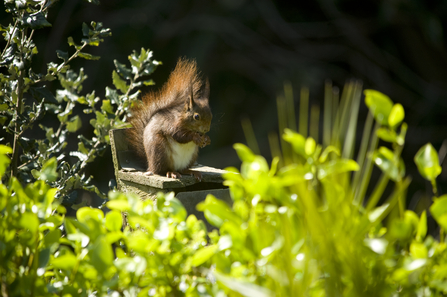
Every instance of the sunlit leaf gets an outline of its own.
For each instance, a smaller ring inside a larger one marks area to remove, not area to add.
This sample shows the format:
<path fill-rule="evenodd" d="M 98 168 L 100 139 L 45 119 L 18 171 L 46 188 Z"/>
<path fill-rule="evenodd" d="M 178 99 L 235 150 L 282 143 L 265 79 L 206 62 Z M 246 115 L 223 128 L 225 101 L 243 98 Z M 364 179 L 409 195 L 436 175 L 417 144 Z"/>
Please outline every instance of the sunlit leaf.
<path fill-rule="evenodd" d="M 70 132 L 75 132 L 79 130 L 82 126 L 82 121 L 78 115 L 77 115 L 73 117 L 67 122 L 67 130 Z"/>
<path fill-rule="evenodd" d="M 77 219 L 81 222 L 85 222 L 89 219 L 92 219 L 97 221 L 101 221 L 104 219 L 104 215 L 102 211 L 103 210 L 87 207 L 83 207 L 79 209 L 78 209 L 76 213 L 76 215 Z"/>
<path fill-rule="evenodd" d="M 365 98 L 365 102 L 368 107 L 372 113 L 374 117 L 380 124 L 384 125 L 388 125 L 388 121 L 391 111 L 393 107 L 393 103 L 390 98 L 386 95 L 380 92 L 375 90 L 368 89 L 364 90 Z"/>
<path fill-rule="evenodd" d="M 402 105 L 398 103 L 396 103 L 392 108 L 390 113 L 388 119 L 389 126 L 394 128 L 402 122 L 405 116 L 405 114 L 404 109 Z"/>
<path fill-rule="evenodd" d="M 241 161 L 246 162 L 250 162 L 254 161 L 255 157 L 255 155 L 246 145 L 239 143 L 237 143 L 233 145 L 233 147 L 236 151 Z"/>
<path fill-rule="evenodd" d="M 218 246 L 216 245 L 210 245 L 195 252 L 192 259 L 192 265 L 196 267 L 202 264 L 208 260 L 215 254 L 218 249 Z"/>
<path fill-rule="evenodd" d="M 117 89 L 121 91 L 124 95 L 126 93 L 129 87 L 126 82 L 127 81 L 124 81 L 116 71 L 113 71 L 112 74 L 113 83 Z"/>
<path fill-rule="evenodd" d="M 421 215 L 419 221 L 417 230 L 416 239 L 419 241 L 423 241 L 427 233 L 427 218 L 426 211 L 424 210 Z"/>
<path fill-rule="evenodd" d="M 77 261 L 76 257 L 71 253 L 67 253 L 63 255 L 53 259 L 50 263 L 56 268 L 58 269 L 62 269 L 71 271 L 74 267 L 76 265 Z"/>
<path fill-rule="evenodd" d="M 318 179 L 322 179 L 329 175 L 342 173 L 351 171 L 355 171 L 359 170 L 359 165 L 353 160 L 343 159 L 339 159 L 341 160 L 336 160 L 330 161 L 326 163 L 320 164 L 318 168 Z"/>
<path fill-rule="evenodd" d="M 423 243 L 413 242 L 412 242 L 410 246 L 410 252 L 413 258 L 417 259 L 420 258 L 424 259 L 427 258 L 428 254 L 428 253 L 427 249 Z"/>
<path fill-rule="evenodd" d="M 32 173 L 34 177 L 40 180 L 46 181 L 49 182 L 55 181 L 58 177 L 59 175 L 57 171 L 57 159 L 54 157 L 46 161 L 42 167 L 41 171 L 33 170 L 32 169 Z"/>
<path fill-rule="evenodd" d="M 440 165 L 439 166 L 439 161 L 438 154 L 432 145 L 428 143 L 421 148 L 415 155 L 414 160 L 422 177 L 430 181 L 434 181 L 439 174 L 441 173 L 442 169 Z"/>
<path fill-rule="evenodd" d="M 440 197 L 435 199 L 434 203 L 430 206 L 430 211 L 432 215 L 438 223 L 439 224 L 446 230 L 447 230 L 447 195 L 444 195 Z"/>
<path fill-rule="evenodd" d="M 242 296 L 250 297 L 254 296 L 259 297 L 269 297 L 274 296 L 274 293 L 267 289 L 258 285 L 233 277 L 227 276 L 216 271 L 214 271 L 213 274 L 216 277 L 217 281 L 221 283 L 229 289 L 234 292 L 236 292 Z"/>
<path fill-rule="evenodd" d="M 92 247 L 89 252 L 91 256 L 91 262 L 98 272 L 103 273 L 113 264 L 113 258 L 114 260 L 113 251 L 111 245 L 107 241 L 106 236 L 99 236 L 94 242 Z"/>
<path fill-rule="evenodd" d="M 107 213 L 106 218 L 105 224 L 106 228 L 110 231 L 119 231 L 122 227 L 123 224 L 122 215 L 121 213 L 115 210 L 114 210 Z"/>

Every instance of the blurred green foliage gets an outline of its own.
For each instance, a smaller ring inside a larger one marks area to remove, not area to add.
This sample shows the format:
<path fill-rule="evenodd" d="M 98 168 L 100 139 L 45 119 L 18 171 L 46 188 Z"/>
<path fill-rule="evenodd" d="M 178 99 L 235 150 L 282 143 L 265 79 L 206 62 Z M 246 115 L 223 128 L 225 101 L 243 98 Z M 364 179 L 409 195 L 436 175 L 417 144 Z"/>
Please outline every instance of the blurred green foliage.
<path fill-rule="evenodd" d="M 339 135 L 333 145 L 324 146 L 290 129 L 283 134 L 284 147 L 290 147 L 288 162 L 284 155 L 276 156 L 270 167 L 264 157 L 255 154 L 244 144 L 233 145 L 242 162 L 241 169 L 227 168 L 224 178 L 233 199 L 232 207 L 209 194 L 197 207 L 216 229 L 211 232 L 193 215 L 188 216 L 185 209 L 173 194 L 159 194 L 155 201 L 139 199 L 138 195 L 109 192 L 108 212 L 88 207 L 79 208 L 75 218 L 65 217 L 65 209 L 55 197 L 56 190 L 40 180 L 22 187 L 15 177 L 0 186 L 0 263 L 1 291 L 4 296 L 331 296 L 444 296 L 447 292 L 447 249 L 444 230 L 447 226 L 447 196 L 433 197 L 433 203 L 429 210 L 440 227 L 439 236 L 434 237 L 427 232 L 427 210 L 418 215 L 405 207 L 405 194 L 409 181 L 401 167 L 399 152 L 404 141 L 402 130 L 405 126 L 403 110 L 382 93 L 366 89 L 366 101 L 371 109 L 370 117 L 377 119 L 378 126 L 372 133 L 366 132 L 369 138 L 377 138 L 381 129 L 398 132 L 403 139 L 390 141 L 391 148 L 372 146 L 369 153 L 356 161 L 343 157 L 342 150 L 350 142 Z M 422 174 L 434 184 L 440 172 L 431 168 L 439 162 L 437 152 L 428 144 L 414 157 Z M 374 161 L 384 174 L 369 196 L 356 197 L 369 177 L 363 170 Z M 0 146 L 0 173 L 4 174 L 10 161 L 11 147 Z M 57 162 L 50 158 L 38 173 L 54 180 Z M 395 184 L 393 192 L 386 198 L 382 183 L 390 178 Z M 390 108 L 373 108 L 386 99 Z M 361 180 L 356 180 L 356 174 L 362 174 Z M 359 87 L 348 84 L 347 89 Z"/>

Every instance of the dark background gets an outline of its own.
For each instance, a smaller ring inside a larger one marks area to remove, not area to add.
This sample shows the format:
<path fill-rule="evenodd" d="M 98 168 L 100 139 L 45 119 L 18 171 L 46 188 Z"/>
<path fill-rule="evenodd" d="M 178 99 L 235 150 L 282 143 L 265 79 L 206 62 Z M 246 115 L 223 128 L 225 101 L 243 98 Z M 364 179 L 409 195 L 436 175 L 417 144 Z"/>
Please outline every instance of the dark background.
<path fill-rule="evenodd" d="M 199 163 L 217 167 L 240 166 L 232 145 L 236 142 L 245 142 L 240 120 L 245 117 L 251 120 L 263 155 L 270 156 L 267 134 L 277 129 L 276 97 L 283 92 L 284 81 L 291 82 L 297 104 L 300 87 L 307 86 L 310 90 L 311 104 L 322 104 L 324 83 L 327 78 L 341 88 L 346 81 L 352 78 L 361 79 L 365 88 L 377 89 L 403 105 L 409 127 L 403 156 L 407 164 L 407 172 L 414 177 L 409 196 L 410 204 L 414 204 L 425 193 L 429 194 L 431 189 L 416 172 L 413 157 L 421 146 L 430 141 L 438 151 L 447 135 L 447 57 L 445 32 L 447 28 L 447 1 L 397 0 L 281 1 L 259 0 L 195 0 L 102 0 L 98 6 L 78 0 L 58 1 L 50 11 L 48 19 L 53 27 L 36 31 L 35 40 L 42 60 L 36 60 L 35 71 L 44 72 L 46 62 L 56 61 L 56 49 L 68 51 L 67 36 L 73 36 L 75 41 L 81 40 L 81 22 L 103 22 L 104 26 L 112 29 L 112 35 L 96 48 L 90 48 L 88 52 L 102 57 L 99 61 L 75 60 L 72 64 L 73 70 L 83 66 L 89 78 L 84 85 L 85 93 L 95 89 L 97 95 L 104 98 L 104 88 L 112 85 L 113 59 L 127 64 L 127 55 L 143 47 L 153 50 L 155 59 L 163 62 L 152 77 L 159 88 L 164 83 L 179 57 L 184 56 L 196 59 L 203 74 L 209 77 L 211 88 L 210 104 L 214 115 L 211 133 L 212 144 L 201 151 Z M 90 170 L 101 189 L 106 191 L 108 180 L 114 178 L 111 156 L 110 152 L 91 166 Z M 446 167 L 439 180 L 441 191 L 445 189 Z M 362 103 L 359 128 L 366 114 L 366 107 Z M 88 123 L 88 117 L 84 122 L 84 133 L 89 134 Z"/>

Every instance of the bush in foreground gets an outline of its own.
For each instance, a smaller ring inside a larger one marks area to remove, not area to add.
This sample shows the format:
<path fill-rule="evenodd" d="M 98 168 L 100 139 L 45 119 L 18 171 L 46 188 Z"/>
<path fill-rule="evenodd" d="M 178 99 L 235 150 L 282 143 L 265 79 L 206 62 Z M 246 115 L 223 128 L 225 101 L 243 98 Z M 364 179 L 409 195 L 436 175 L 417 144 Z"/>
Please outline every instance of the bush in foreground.
<path fill-rule="evenodd" d="M 354 161 L 343 157 L 343 145 L 321 146 L 313 139 L 286 129 L 283 137 L 286 145 L 290 145 L 290 160 L 275 158 L 271 166 L 242 143 L 234 146 L 243 163 L 240 171 L 230 167 L 224 177 L 234 199 L 231 207 L 210 195 L 198 207 L 217 230 L 207 233 L 204 223 L 187 214 L 180 202 L 171 194 L 158 196 L 156 201 L 142 201 L 135 195 L 110 192 L 107 206 L 110 210 L 105 216 L 102 210 L 85 207 L 78 210 L 76 219 L 64 217 L 64 210 L 54 198 L 55 190 L 40 180 L 23 188 L 14 177 L 0 187 L 0 263 L 1 291 L 3 296 L 322 296 L 445 296 L 447 292 L 447 254 L 445 240 L 447 209 L 447 196 L 435 197 L 430 211 L 440 226 L 439 240 L 427 234 L 427 213 L 416 214 L 404 207 L 405 190 L 409 182 L 405 176 L 402 161 L 398 155 L 404 142 L 403 127 L 403 109 L 391 102 L 387 96 L 375 91 L 366 91 L 366 101 L 371 110 L 371 116 L 383 123 L 368 136 L 386 138 L 394 150 L 371 146 L 372 153 Z M 435 184 L 440 171 L 437 154 L 431 145 L 426 145 L 416 155 L 415 160 L 423 176 Z M 384 172 L 365 204 L 362 197 L 356 198 L 365 177 L 356 180 L 356 174 L 362 174 L 373 160 Z M 1 145 L 0 172 L 3 176 L 10 161 L 6 154 L 11 152 L 10 148 Z M 393 192 L 383 200 L 385 179 L 396 183 Z M 122 230 L 122 212 L 127 215 L 128 225 Z M 47 165 L 50 170 L 56 166 L 54 162 Z M 66 234 L 60 231 L 63 224 Z M 385 103 L 391 108 L 383 109 Z"/>

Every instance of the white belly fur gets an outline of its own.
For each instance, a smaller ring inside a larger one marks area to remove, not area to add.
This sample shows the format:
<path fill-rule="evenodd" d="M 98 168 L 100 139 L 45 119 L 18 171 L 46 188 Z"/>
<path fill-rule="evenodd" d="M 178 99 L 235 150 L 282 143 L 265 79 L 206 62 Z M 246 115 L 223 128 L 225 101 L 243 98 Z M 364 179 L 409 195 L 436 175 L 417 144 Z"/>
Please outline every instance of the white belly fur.
<path fill-rule="evenodd" d="M 171 147 L 173 166 L 174 166 L 174 170 L 181 170 L 186 169 L 186 167 L 190 164 L 191 160 L 192 157 L 195 152 L 197 146 L 193 141 L 183 144 L 179 143 L 172 139 L 169 139 L 170 147 Z"/>

